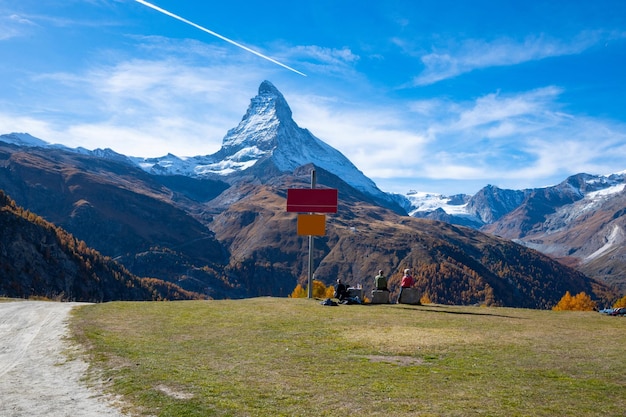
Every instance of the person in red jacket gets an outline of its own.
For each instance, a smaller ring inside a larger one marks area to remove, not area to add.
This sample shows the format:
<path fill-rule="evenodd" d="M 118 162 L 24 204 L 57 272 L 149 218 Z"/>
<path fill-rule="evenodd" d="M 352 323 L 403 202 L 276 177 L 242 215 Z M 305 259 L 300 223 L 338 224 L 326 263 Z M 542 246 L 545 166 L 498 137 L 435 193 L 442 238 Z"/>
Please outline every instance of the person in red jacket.
<path fill-rule="evenodd" d="M 405 288 L 410 288 L 414 285 L 415 281 L 411 274 L 410 268 L 409 270 L 408 268 L 404 270 L 404 274 L 401 280 L 401 287 L 397 302 L 400 303 L 402 297 L 402 293 Z"/>

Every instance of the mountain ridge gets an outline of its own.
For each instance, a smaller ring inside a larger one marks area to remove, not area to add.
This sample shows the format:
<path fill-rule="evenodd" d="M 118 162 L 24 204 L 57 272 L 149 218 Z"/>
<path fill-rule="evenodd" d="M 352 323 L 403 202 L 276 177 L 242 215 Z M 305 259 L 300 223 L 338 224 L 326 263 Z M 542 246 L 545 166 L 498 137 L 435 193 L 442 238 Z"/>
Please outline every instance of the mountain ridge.
<path fill-rule="evenodd" d="M 433 205 L 415 198 L 407 208 L 412 216 L 446 221 L 455 224 L 466 225 L 490 234 L 506 238 L 549 255 L 592 276 L 618 286 L 622 291 L 626 291 L 626 253 L 622 249 L 626 227 L 621 214 L 626 206 L 626 171 L 606 175 L 576 174 L 553 186 L 521 190 L 503 190 L 489 184 L 472 197 L 465 196 L 463 204 L 452 207 L 445 205 L 446 197 L 438 197 L 445 204 Z"/>
<path fill-rule="evenodd" d="M 626 181 L 626 171 L 605 175 L 576 174 L 554 186 L 534 189 L 506 190 L 489 184 L 472 196 L 464 195 L 446 196 L 413 192 L 406 195 L 388 194 L 393 203 L 391 205 L 397 213 L 407 212 L 412 216 L 466 226 L 491 234 L 506 238 L 554 257 L 564 263 L 626 291 L 626 255 L 620 248 L 626 226 L 619 223 L 617 214 L 626 203 L 615 202 L 618 208 L 612 209 L 615 220 L 605 220 L 609 227 L 596 221 L 582 225 L 578 221 L 569 226 L 566 220 L 576 218 L 572 213 L 578 211 L 589 211 L 592 206 L 598 211 L 604 211 L 597 201 L 607 205 L 612 198 L 617 198 Z M 225 176 L 210 176 L 189 177 L 185 175 L 172 175 L 170 171 L 159 172 L 160 183 L 167 185 L 177 181 L 182 188 L 177 193 L 179 199 L 211 200 L 228 188 Z M 15 133 L 0 136 L 0 140 L 20 146 L 49 147 L 53 149 L 65 149 L 29 135 Z M 110 150 L 89 151 L 79 148 L 71 151 L 81 155 L 89 155 L 136 166 L 141 165 L 130 158 Z M 272 172 L 279 178 L 282 172 L 267 158 L 257 161 L 248 171 L 253 178 L 256 170 L 262 176 Z M 220 198 L 223 209 L 237 199 L 238 193 L 231 193 Z M 378 200 L 370 194 L 363 194 L 360 199 L 374 202 Z M 197 186 L 211 181 L 214 192 Z M 155 173 L 156 162 L 152 168 L 141 167 L 144 172 Z M 581 235 L 587 236 L 584 244 L 574 244 Z M 177 156 L 170 155 L 161 159 L 159 163 Z M 593 224 L 597 226 L 593 233 L 588 232 Z M 231 181 L 236 181 L 237 176 L 231 173 Z M 89 204 L 79 209 L 88 210 Z M 342 187 L 340 181 L 333 187 Z M 284 113 L 291 114 L 287 106 Z M 559 232 L 554 231 L 559 223 Z M 251 105 L 247 113 L 255 108 Z M 275 86 L 268 90 L 273 93 Z M 182 186 L 183 181 L 189 185 Z"/>
<path fill-rule="evenodd" d="M 482 303 L 547 308 L 564 294 L 557 293 L 571 284 L 570 291 L 591 291 L 597 295 L 611 292 L 577 272 L 521 247 L 468 228 L 454 226 L 443 209 L 436 211 L 445 222 L 407 218 L 410 201 L 402 196 L 386 194 L 342 155 L 297 125 L 282 94 L 269 82 L 263 82 L 238 126 L 228 131 L 217 154 L 182 159 L 171 154 L 161 158 L 143 159 L 121 155 L 109 150 L 70 149 L 60 146 L 45 146 L 23 134 L 0 136 L 0 186 L 23 205 L 71 231 L 96 249 L 117 259 L 138 276 L 156 276 L 212 298 L 245 297 L 260 295 L 288 295 L 307 268 L 297 254 L 305 251 L 303 239 L 295 235 L 294 216 L 285 212 L 286 187 L 308 188 L 311 169 L 317 170 L 319 187 L 338 188 L 340 197 L 339 212 L 328 217 L 328 235 L 318 239 L 316 276 L 331 285 L 338 275 L 350 283 L 371 287 L 369 275 L 382 267 L 389 271 L 391 287 L 396 290 L 399 284 L 398 270 L 412 266 L 420 278 L 420 288 L 436 302 Z M 483 200 L 494 206 L 474 206 L 473 229 L 486 217 L 501 218 L 520 198 L 518 192 L 506 192 L 492 186 L 485 191 Z M 527 280 L 530 268 L 553 284 L 533 300 L 524 299 L 539 291 L 542 281 Z M 303 147 L 312 147 L 324 154 L 299 166 Z M 227 159 L 220 174 L 201 168 L 218 163 L 218 156 Z M 460 195 L 446 200 L 457 207 L 471 203 L 470 198 Z M 439 278 L 448 275 L 454 283 L 463 296 L 445 287 Z"/>
<path fill-rule="evenodd" d="M 0 225 L 2 232 L 0 239 L 0 295 L 19 298 L 40 297 L 63 301 L 102 302 L 116 300 L 133 300 L 131 301 L 197 299 L 203 296 L 183 290 L 177 285 L 156 279 L 140 278 L 132 274 L 121 265 L 93 250 L 64 230 L 55 226 L 33 213 L 25 210 L 20 207 L 0 189 Z"/>

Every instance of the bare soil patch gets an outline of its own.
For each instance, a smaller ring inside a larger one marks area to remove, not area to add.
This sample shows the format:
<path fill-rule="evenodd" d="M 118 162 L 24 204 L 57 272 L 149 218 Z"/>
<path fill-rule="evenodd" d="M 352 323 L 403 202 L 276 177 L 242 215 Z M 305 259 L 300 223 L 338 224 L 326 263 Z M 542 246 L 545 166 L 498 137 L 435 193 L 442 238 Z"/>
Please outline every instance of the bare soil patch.
<path fill-rule="evenodd" d="M 87 385 L 84 379 L 88 365 L 80 356 L 80 351 L 67 340 L 67 322 L 70 311 L 81 303 L 66 303 L 35 301 L 0 302 L 0 415 L 13 417 L 84 416 L 120 417 L 125 416 L 111 404 L 108 398 L 94 388 Z"/>

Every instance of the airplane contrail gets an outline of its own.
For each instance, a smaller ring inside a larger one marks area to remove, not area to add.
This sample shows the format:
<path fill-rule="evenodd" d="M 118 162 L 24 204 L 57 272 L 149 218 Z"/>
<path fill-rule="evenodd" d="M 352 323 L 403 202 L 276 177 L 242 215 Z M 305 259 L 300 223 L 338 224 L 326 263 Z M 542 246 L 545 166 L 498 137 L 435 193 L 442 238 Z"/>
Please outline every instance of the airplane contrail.
<path fill-rule="evenodd" d="M 134 0 L 137 2 L 171 17 L 181 21 L 212 35 L 260 57 L 296 73 L 306 77 L 307 75 L 276 60 L 260 53 L 234 41 L 215 32 L 201 26 L 175 14 L 161 8 L 144 0 Z"/>

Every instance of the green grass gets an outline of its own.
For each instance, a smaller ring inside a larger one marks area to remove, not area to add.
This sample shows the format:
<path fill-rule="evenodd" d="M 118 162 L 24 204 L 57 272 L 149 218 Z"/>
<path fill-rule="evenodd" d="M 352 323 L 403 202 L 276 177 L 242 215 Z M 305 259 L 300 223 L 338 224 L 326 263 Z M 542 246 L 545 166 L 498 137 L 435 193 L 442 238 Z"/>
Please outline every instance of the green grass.
<path fill-rule="evenodd" d="M 361 415 L 374 416 L 622 416 L 626 414 L 626 319 L 604 316 L 594 312 L 559 312 L 501 308 L 434 306 L 378 305 L 325 307 L 315 300 L 299 299 L 257 298 L 244 300 L 133 303 L 121 302 L 92 305 L 75 310 L 71 325 L 76 339 L 86 345 L 95 369 L 101 370 L 99 377 L 109 381 L 108 390 L 121 396 L 134 414 L 162 416 L 310 416 Z"/>

